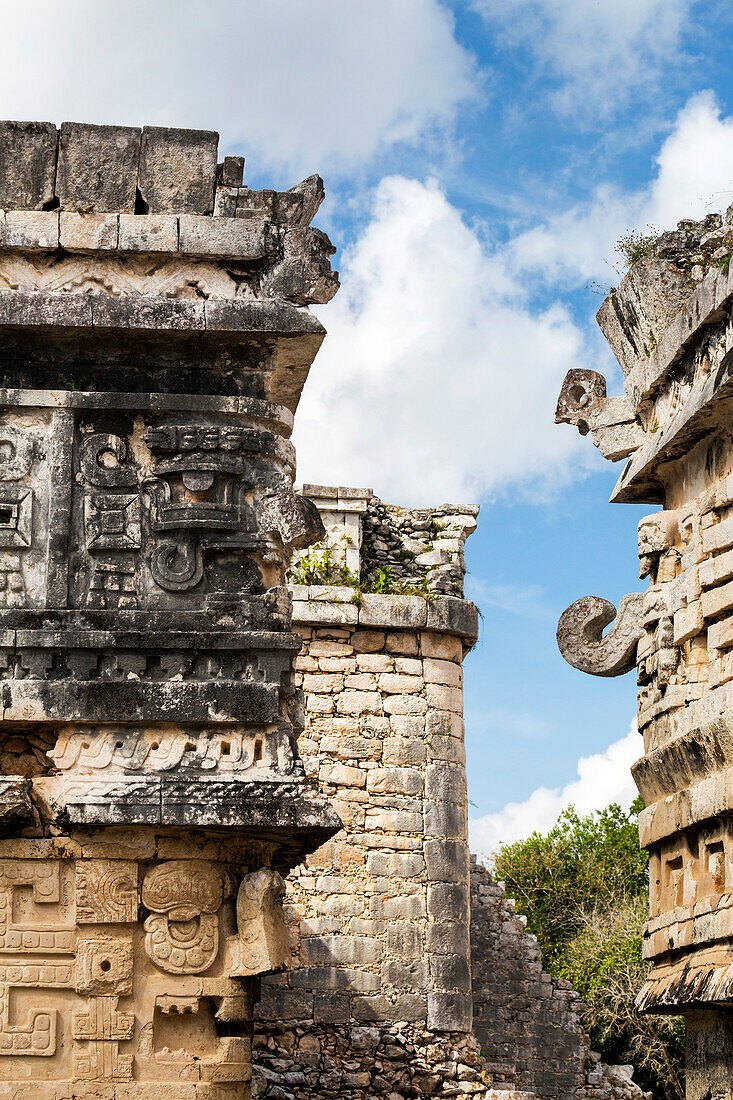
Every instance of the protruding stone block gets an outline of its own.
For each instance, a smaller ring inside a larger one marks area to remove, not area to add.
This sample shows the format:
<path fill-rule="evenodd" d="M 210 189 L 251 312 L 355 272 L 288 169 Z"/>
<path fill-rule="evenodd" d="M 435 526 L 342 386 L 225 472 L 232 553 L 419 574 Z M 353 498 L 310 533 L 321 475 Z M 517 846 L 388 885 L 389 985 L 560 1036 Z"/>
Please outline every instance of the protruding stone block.
<path fill-rule="evenodd" d="M 145 127 L 143 131 L 138 184 L 141 199 L 146 205 L 148 213 L 180 213 L 210 215 L 214 208 L 214 194 L 216 181 L 218 136 L 217 132 L 157 127 Z"/>
<path fill-rule="evenodd" d="M 11 210 L 40 210 L 53 201 L 56 170 L 56 158 L 58 137 L 55 125 L 48 122 L 5 121 L 0 123 L 0 209 Z"/>
<path fill-rule="evenodd" d="M 62 210 L 84 213 L 117 212 L 134 212 L 140 149 L 140 129 L 129 127 L 64 122 L 60 130 L 56 192 Z"/>

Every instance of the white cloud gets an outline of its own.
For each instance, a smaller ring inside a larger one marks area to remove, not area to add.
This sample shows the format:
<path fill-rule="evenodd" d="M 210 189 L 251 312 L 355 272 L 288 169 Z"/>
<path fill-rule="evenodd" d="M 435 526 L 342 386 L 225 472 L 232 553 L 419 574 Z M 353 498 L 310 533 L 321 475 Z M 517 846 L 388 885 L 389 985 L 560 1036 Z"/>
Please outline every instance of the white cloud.
<path fill-rule="evenodd" d="M 579 758 L 577 766 L 577 778 L 562 788 L 539 787 L 523 802 L 508 803 L 501 811 L 469 820 L 469 836 L 471 850 L 488 859 L 498 845 L 527 837 L 534 831 L 547 831 L 555 822 L 562 811 L 571 805 L 581 814 L 587 814 L 615 802 L 626 808 L 638 794 L 630 774 L 630 767 L 644 751 L 634 721 L 626 736 L 610 745 L 605 752 Z"/>
<path fill-rule="evenodd" d="M 719 105 L 712 91 L 703 91 L 690 98 L 679 114 L 655 161 L 655 172 L 648 185 L 630 193 L 605 184 L 597 189 L 589 201 L 553 217 L 515 238 L 510 247 L 517 267 L 527 273 L 554 281 L 560 278 L 573 282 L 590 279 L 616 283 L 619 277 L 610 264 L 621 265 L 620 257 L 613 252 L 616 241 L 630 230 L 644 230 L 650 225 L 660 231 L 674 227 L 681 218 L 701 218 L 712 210 L 725 209 L 733 200 L 733 117 L 722 117 Z"/>
<path fill-rule="evenodd" d="M 220 130 L 224 144 L 235 144 L 262 164 L 285 166 L 291 172 L 348 171 L 391 143 L 416 141 L 434 126 L 449 122 L 458 103 L 473 92 L 474 62 L 453 37 L 452 17 L 437 0 L 310 0 L 208 0 L 103 0 L 36 0 L 32 5 L 1 1 L 4 49 L 0 81 L 0 116 L 9 118 L 173 125 Z"/>
<path fill-rule="evenodd" d="M 311 371 L 295 424 L 301 480 L 371 486 L 388 499 L 402 503 L 464 502 L 531 478 L 548 486 L 567 476 L 571 457 L 579 463 L 593 460 L 575 433 L 559 431 L 553 424 L 553 409 L 566 370 L 583 362 L 580 331 L 560 304 L 533 312 L 503 252 L 486 246 L 435 183 L 390 176 L 382 181 L 373 197 L 372 218 L 341 264 L 343 289 L 321 314 L 330 333 Z"/>
<path fill-rule="evenodd" d="M 632 90 L 654 87 L 664 64 L 679 51 L 681 32 L 693 0 L 529 0 L 474 0 L 474 6 L 500 34 L 503 42 L 534 54 L 535 70 L 548 71 L 557 84 L 553 97 L 554 106 L 564 113 L 596 118 L 614 113 L 624 104 Z"/>
<path fill-rule="evenodd" d="M 523 584 L 494 584 L 474 574 L 468 574 L 466 580 L 466 595 L 483 608 L 490 606 L 509 614 L 535 621 L 557 623 L 559 609 L 548 601 L 546 587 L 535 583 Z"/>

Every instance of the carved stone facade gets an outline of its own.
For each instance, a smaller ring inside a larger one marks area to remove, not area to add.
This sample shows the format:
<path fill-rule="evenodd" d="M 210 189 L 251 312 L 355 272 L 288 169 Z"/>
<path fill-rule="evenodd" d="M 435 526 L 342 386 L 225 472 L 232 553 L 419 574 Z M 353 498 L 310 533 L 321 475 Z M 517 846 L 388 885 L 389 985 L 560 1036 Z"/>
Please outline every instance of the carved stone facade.
<path fill-rule="evenodd" d="M 639 524 L 640 577 L 649 579 L 647 591 L 623 598 L 615 624 L 602 637 L 602 628 L 614 619 L 614 606 L 594 596 L 581 599 L 564 613 L 557 633 L 561 651 L 574 666 L 599 675 L 616 675 L 636 666 L 639 686 L 638 720 L 645 752 L 632 771 L 646 805 L 640 819 L 641 842 L 650 852 L 650 915 L 643 950 L 652 967 L 638 1004 L 643 1011 L 685 1013 L 688 1038 L 688 1097 L 692 1100 L 733 1097 L 733 876 L 733 443 L 730 396 L 733 391 L 733 277 L 720 262 L 720 248 L 730 259 L 730 225 L 714 214 L 703 223 L 681 222 L 676 232 L 663 234 L 650 256 L 638 261 L 602 306 L 598 318 L 626 376 L 626 397 L 607 399 L 595 372 L 570 371 L 558 408 L 558 419 L 589 426 L 600 449 L 611 457 L 628 457 L 611 500 L 662 506 Z M 604 418 L 614 420 L 611 443 L 595 437 Z M 610 404 L 625 409 L 623 426 L 617 411 L 610 416 Z"/>
<path fill-rule="evenodd" d="M 289 438 L 300 390 L 325 332 L 306 305 L 329 300 L 339 285 L 329 266 L 330 242 L 309 224 L 324 194 L 317 176 L 284 194 L 242 187 L 242 162 L 230 157 L 217 167 L 217 135 L 204 132 L 2 122 L 0 129 L 0 655 L 3 700 L 0 800 L 0 1100 L 153 1100 L 232 1100 L 250 1095 L 252 1008 L 262 975 L 287 968 L 291 959 L 282 906 L 284 874 L 338 829 L 340 821 L 304 768 L 296 744 L 304 713 L 292 666 L 301 641 L 293 631 L 285 575 L 290 556 L 324 533 L 316 508 L 293 491 L 295 456 Z"/>

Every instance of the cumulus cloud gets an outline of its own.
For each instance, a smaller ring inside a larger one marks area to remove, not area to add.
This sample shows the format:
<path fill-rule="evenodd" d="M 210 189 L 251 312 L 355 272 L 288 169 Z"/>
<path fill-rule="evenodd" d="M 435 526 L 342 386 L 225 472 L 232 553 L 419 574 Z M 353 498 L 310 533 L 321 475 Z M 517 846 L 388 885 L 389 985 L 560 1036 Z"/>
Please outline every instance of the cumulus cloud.
<path fill-rule="evenodd" d="M 582 363 L 582 333 L 559 303 L 534 311 L 504 252 L 487 245 L 475 229 L 467 225 L 437 184 L 394 176 L 383 179 L 374 195 L 369 222 L 341 262 L 342 291 L 321 315 L 330 333 L 315 363 L 296 419 L 296 439 L 301 480 L 371 486 L 392 501 L 427 504 L 443 500 L 470 501 L 531 478 L 548 485 L 569 476 L 569 461 L 593 461 L 576 434 L 555 429 L 552 412 L 566 370 Z"/>
<path fill-rule="evenodd" d="M 590 200 L 550 218 L 546 222 L 518 235 L 509 247 L 519 269 L 554 282 L 559 278 L 576 285 L 580 280 L 595 279 L 600 282 L 619 281 L 611 262 L 622 263 L 614 251 L 615 242 L 631 229 L 645 230 L 648 225 L 660 230 L 671 228 L 682 218 L 701 218 L 712 210 L 725 209 L 733 200 L 733 117 L 722 117 L 720 105 L 711 91 L 703 91 L 691 97 L 679 113 L 656 158 L 653 176 L 644 188 L 629 192 L 605 184 L 596 189 Z"/>
<path fill-rule="evenodd" d="M 553 825 L 562 811 L 572 805 L 580 814 L 586 814 L 615 802 L 626 808 L 636 796 L 637 792 L 630 773 L 631 766 L 642 754 L 642 744 L 634 722 L 625 737 L 611 744 L 605 752 L 579 758 L 577 766 L 577 778 L 561 788 L 538 787 L 525 801 L 508 803 L 498 812 L 469 820 L 469 837 L 471 850 L 488 859 L 499 845 L 527 837 L 534 831 L 546 831 Z"/>
<path fill-rule="evenodd" d="M 148 123 L 219 129 L 224 143 L 240 147 L 262 164 L 279 166 L 293 172 L 346 172 L 394 142 L 414 142 L 436 126 L 450 122 L 457 105 L 474 91 L 475 72 L 472 57 L 454 40 L 452 17 L 437 0 L 310 0 L 208 0 L 124 0 L 37 0 L 32 4 L 2 4 L 4 52 L 0 81 L 1 117 L 139 124 Z"/>
<path fill-rule="evenodd" d="M 564 114 L 598 117 L 611 115 L 624 104 L 632 91 L 654 87 L 664 64 L 679 51 L 682 27 L 695 0 L 566 0 L 474 0 L 474 6 L 499 33 L 503 42 L 532 53 L 535 64 L 533 71 L 546 71 L 555 82 L 554 105 Z"/>

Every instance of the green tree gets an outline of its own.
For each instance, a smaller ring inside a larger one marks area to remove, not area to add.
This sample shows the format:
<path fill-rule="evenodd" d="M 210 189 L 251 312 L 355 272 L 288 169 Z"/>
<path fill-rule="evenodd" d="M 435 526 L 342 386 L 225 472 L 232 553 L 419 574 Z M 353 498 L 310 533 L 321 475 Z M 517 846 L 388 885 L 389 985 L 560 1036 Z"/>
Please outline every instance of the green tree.
<path fill-rule="evenodd" d="M 632 1005 L 648 971 L 641 954 L 642 928 L 648 905 L 648 856 L 639 848 L 637 818 L 643 804 L 639 798 L 627 813 L 617 803 L 588 816 L 578 815 L 573 808 L 566 810 L 547 834 L 534 833 L 526 839 L 500 848 L 495 854 L 495 873 L 527 919 L 527 929 L 539 939 L 545 967 L 553 976 L 570 980 L 584 1001 L 580 1016 L 593 1044 L 607 1063 L 634 1063 L 638 1082 L 660 1100 L 681 1100 L 684 1096 L 683 1053 L 683 1022 L 677 1017 L 640 1016 Z"/>

